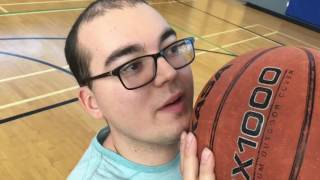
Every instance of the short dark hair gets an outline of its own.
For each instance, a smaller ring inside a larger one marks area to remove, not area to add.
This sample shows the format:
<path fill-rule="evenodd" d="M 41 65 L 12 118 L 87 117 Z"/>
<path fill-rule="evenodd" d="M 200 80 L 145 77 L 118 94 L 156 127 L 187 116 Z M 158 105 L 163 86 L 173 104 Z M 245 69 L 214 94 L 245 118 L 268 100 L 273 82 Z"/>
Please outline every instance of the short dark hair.
<path fill-rule="evenodd" d="M 75 78 L 80 86 L 89 86 L 90 89 L 92 85 L 85 80 L 90 77 L 90 72 L 89 67 L 91 56 L 90 51 L 80 46 L 78 39 L 79 29 L 83 23 L 87 23 L 91 21 L 96 17 L 101 16 L 105 14 L 107 10 L 116 9 L 121 9 L 124 7 L 134 7 L 136 4 L 141 3 L 147 4 L 147 2 L 143 0 L 97 0 L 92 3 L 82 12 L 73 25 L 67 37 L 65 47 L 65 56 L 68 64 Z"/>

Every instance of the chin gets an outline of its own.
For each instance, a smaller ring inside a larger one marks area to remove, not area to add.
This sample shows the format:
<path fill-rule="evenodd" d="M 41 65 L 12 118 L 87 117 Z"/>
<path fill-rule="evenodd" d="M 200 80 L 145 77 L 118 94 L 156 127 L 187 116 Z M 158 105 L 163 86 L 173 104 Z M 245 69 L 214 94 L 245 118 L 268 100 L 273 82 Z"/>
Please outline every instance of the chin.
<path fill-rule="evenodd" d="M 166 136 L 162 138 L 161 142 L 163 142 L 160 144 L 170 145 L 174 145 L 179 143 L 180 139 L 180 136 L 181 132 L 180 134 L 178 133 L 176 134 L 170 134 L 169 136 L 169 134 Z"/>
<path fill-rule="evenodd" d="M 172 115 L 165 114 L 167 115 L 158 116 L 160 124 L 159 122 L 154 128 L 157 129 L 158 127 L 158 135 L 163 137 L 167 142 L 172 142 L 167 144 L 169 144 L 178 142 L 180 140 L 180 136 L 183 131 L 188 131 L 189 127 L 189 122 L 191 115 L 191 113 L 187 112 L 189 113 L 184 113 L 184 115 Z"/>
<path fill-rule="evenodd" d="M 184 121 L 180 121 L 180 123 L 176 124 L 172 124 L 168 127 L 168 131 L 167 133 L 173 138 L 171 139 L 175 139 L 179 140 L 180 138 L 181 133 L 184 131 L 188 131 L 188 127 L 189 123 L 188 122 L 190 121 L 185 120 Z"/>

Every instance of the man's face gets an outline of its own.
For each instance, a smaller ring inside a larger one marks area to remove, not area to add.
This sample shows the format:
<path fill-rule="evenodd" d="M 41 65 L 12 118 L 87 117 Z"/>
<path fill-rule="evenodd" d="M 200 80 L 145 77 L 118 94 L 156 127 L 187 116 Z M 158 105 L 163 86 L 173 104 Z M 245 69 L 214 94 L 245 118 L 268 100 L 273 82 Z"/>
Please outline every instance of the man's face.
<path fill-rule="evenodd" d="M 117 77 L 113 76 L 100 79 L 93 81 L 92 94 L 99 110 L 110 126 L 113 135 L 124 136 L 132 140 L 146 143 L 169 144 L 177 142 L 179 138 L 180 133 L 188 127 L 188 122 L 191 116 L 193 95 L 193 82 L 191 70 L 189 66 L 175 71 L 161 56 L 157 62 L 158 68 L 155 80 L 147 85 L 134 90 L 129 90 L 125 89 Z M 144 4 L 140 4 L 135 7 L 126 7 L 122 9 L 110 10 L 102 16 L 96 18 L 90 22 L 82 25 L 79 35 L 79 41 L 82 47 L 87 49 L 91 53 L 90 70 L 92 76 L 100 74 L 111 70 L 134 58 L 148 54 L 156 53 L 163 48 L 176 41 L 176 36 L 170 32 L 170 27 L 160 14 L 150 7 Z M 123 55 L 109 62 L 107 58 L 129 46 L 139 47 L 134 50 L 128 51 Z"/>

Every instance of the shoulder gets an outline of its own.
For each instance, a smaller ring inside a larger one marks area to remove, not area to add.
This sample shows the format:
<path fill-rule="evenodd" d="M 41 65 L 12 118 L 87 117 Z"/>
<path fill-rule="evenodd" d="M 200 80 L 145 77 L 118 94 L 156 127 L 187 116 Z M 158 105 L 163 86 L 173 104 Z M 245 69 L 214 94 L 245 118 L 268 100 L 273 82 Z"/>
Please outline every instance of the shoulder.
<path fill-rule="evenodd" d="M 83 180 L 92 179 L 91 177 L 95 174 L 100 167 L 103 160 L 104 155 L 102 151 L 103 149 L 100 144 L 100 141 L 102 141 L 108 136 L 109 130 L 108 128 L 104 128 L 99 131 L 99 132 L 92 140 L 89 146 L 78 163 L 77 164 L 68 177 L 68 180 Z"/>
<path fill-rule="evenodd" d="M 80 160 L 70 174 L 68 178 L 68 180 L 85 180 L 89 179 L 93 172 L 98 168 L 101 161 L 101 155 L 100 155 L 95 151 L 92 142 Z"/>

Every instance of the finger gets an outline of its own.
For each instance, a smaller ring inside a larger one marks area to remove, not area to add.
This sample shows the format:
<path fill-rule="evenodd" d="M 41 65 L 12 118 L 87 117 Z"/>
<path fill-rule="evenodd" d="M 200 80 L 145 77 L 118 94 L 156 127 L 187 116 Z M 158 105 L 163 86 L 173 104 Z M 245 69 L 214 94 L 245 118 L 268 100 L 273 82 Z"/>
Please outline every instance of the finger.
<path fill-rule="evenodd" d="M 197 179 L 198 175 L 198 160 L 196 155 L 197 149 L 196 140 L 193 134 L 189 132 L 186 138 L 186 143 L 184 153 L 183 172 L 183 174 L 184 180 L 193 180 Z"/>
<path fill-rule="evenodd" d="M 211 151 L 207 148 L 205 148 L 202 152 L 201 157 L 199 173 L 199 180 L 213 180 L 215 179 L 214 168 L 214 157 L 212 151 Z"/>
<path fill-rule="evenodd" d="M 186 139 L 186 135 L 187 135 L 185 131 L 181 134 L 180 139 L 180 168 L 181 174 L 183 174 L 183 170 L 184 158 L 184 153 L 185 155 L 184 151 L 186 143 L 185 141 Z"/>

